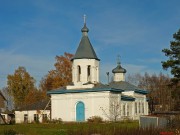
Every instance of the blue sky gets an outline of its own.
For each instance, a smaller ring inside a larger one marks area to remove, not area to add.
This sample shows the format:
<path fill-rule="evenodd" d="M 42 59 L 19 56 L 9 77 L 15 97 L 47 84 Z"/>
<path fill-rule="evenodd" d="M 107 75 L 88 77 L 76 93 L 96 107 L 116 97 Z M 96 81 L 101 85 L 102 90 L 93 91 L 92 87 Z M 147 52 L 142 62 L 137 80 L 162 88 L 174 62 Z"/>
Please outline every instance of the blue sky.
<path fill-rule="evenodd" d="M 86 14 L 87 18 L 87 26 L 90 30 L 88 34 L 92 44 L 98 56 L 101 60 L 100 65 L 100 78 L 102 82 L 106 82 L 106 72 L 111 72 L 116 66 L 116 60 L 118 55 L 120 55 L 122 66 L 128 70 L 127 74 L 142 73 L 147 72 L 152 74 L 162 72 L 166 74 L 170 73 L 162 70 L 161 61 L 162 61 L 167 59 L 161 51 L 164 48 L 168 48 L 173 35 L 180 27 L 180 1 L 178 0 L 68 0 L 1 0 L 0 3 L 0 80 L 0 88 L 5 87 L 6 85 L 6 79 L 8 74 L 13 74 L 15 70 L 20 66 L 24 66 L 27 70 L 37 81 L 37 85 L 43 76 L 47 74 L 49 70 L 54 69 L 55 57 L 57 55 L 62 55 L 64 52 L 75 53 L 81 38 L 81 29 L 83 26 L 83 15 Z"/>

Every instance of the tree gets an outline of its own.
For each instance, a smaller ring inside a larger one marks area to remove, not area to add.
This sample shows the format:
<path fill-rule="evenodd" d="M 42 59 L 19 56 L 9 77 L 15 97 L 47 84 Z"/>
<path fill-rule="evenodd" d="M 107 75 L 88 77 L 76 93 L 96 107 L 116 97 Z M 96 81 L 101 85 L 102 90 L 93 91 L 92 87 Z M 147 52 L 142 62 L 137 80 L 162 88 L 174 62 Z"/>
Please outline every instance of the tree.
<path fill-rule="evenodd" d="M 28 91 L 30 92 L 26 95 L 24 103 L 26 104 L 24 105 L 28 105 L 36 103 L 47 99 L 47 97 L 46 92 L 41 90 L 36 89 L 32 89 L 34 90 Z"/>
<path fill-rule="evenodd" d="M 120 120 L 121 112 L 121 106 L 120 102 L 116 99 L 111 99 L 110 101 L 110 105 L 108 109 L 106 108 L 100 107 L 100 108 L 105 116 L 106 117 L 111 121 L 112 121 L 116 122 Z"/>
<path fill-rule="evenodd" d="M 8 75 L 7 78 L 7 85 L 9 86 L 7 86 L 9 94 L 12 95 L 12 96 L 14 100 L 15 107 L 20 107 L 25 104 L 24 103 L 25 99 L 29 92 L 30 91 L 31 91 L 35 89 L 35 82 L 34 78 L 30 76 L 30 74 L 26 71 L 25 67 L 20 67 L 16 70 L 15 71 L 13 75 Z"/>
<path fill-rule="evenodd" d="M 172 92 L 174 99 L 175 97 L 176 103 L 175 108 L 173 109 L 177 110 L 180 110 L 180 30 L 179 28 L 178 32 L 174 33 L 173 36 L 174 40 L 170 42 L 170 49 L 163 49 L 162 52 L 165 53 L 165 57 L 166 55 L 169 59 L 166 61 L 162 61 L 163 70 L 164 68 L 166 71 L 169 67 L 171 70 L 171 74 L 173 75 L 171 87 L 173 91 Z"/>
<path fill-rule="evenodd" d="M 136 79 L 137 84 L 138 84 L 137 86 L 141 88 L 149 91 L 148 95 L 147 96 L 149 99 L 149 104 L 150 110 L 151 112 L 155 110 L 158 111 L 168 111 L 173 109 L 174 105 L 174 100 L 171 95 L 172 95 L 171 92 L 172 89 L 169 86 L 169 85 L 171 82 L 170 77 L 161 73 L 158 75 L 155 74 L 151 75 L 147 73 L 146 73 L 143 75 L 137 74 L 133 75 L 129 75 L 128 77 L 129 81 L 132 81 L 132 79 Z"/>
<path fill-rule="evenodd" d="M 46 91 L 59 88 L 65 86 L 71 82 L 72 82 L 72 66 L 71 59 L 73 56 L 73 54 L 67 53 L 65 52 L 63 57 L 63 55 L 59 56 L 56 56 L 56 63 L 54 64 L 55 68 L 55 70 L 48 71 L 50 72 L 43 78 L 42 79 L 40 83 L 40 88 L 44 91 Z"/>
<path fill-rule="evenodd" d="M 171 74 L 174 76 L 173 81 L 173 82 L 178 83 L 180 80 L 180 28 L 179 31 L 177 33 L 173 34 L 174 41 L 171 41 L 170 44 L 170 49 L 163 49 L 162 52 L 165 53 L 165 56 L 169 57 L 169 60 L 165 61 L 162 62 L 163 69 L 166 69 L 171 68 Z"/>

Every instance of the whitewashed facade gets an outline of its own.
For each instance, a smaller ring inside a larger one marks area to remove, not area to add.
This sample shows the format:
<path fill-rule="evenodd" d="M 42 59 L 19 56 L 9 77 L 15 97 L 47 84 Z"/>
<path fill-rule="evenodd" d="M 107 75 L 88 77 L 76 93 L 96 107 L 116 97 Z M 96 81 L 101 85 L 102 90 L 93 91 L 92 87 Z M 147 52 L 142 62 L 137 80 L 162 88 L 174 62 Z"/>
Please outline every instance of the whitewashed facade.
<path fill-rule="evenodd" d="M 48 120 L 50 120 L 50 110 L 24 110 L 22 111 L 15 111 L 15 122 L 18 123 L 32 123 L 41 122 L 39 123 L 46 122 Z"/>
<path fill-rule="evenodd" d="M 61 118 L 64 121 L 85 121 L 89 118 L 93 116 L 99 116 L 106 120 L 122 120 L 127 119 L 138 120 L 140 115 L 148 115 L 148 104 L 146 98 L 147 91 L 142 90 L 135 86 L 126 82 L 125 81 L 125 77 L 126 69 L 122 68 L 119 60 L 116 68 L 111 71 L 114 73 L 114 78 L 113 82 L 112 82 L 107 85 L 101 84 L 99 78 L 99 60 L 90 42 L 87 34 L 89 30 L 86 26 L 86 22 L 82 30 L 82 37 L 78 48 L 72 61 L 72 77 L 73 85 L 66 86 L 66 88 L 49 91 L 47 94 L 51 96 L 51 119 L 57 119 Z"/>
<path fill-rule="evenodd" d="M 15 110 L 15 123 L 39 123 L 46 122 L 51 119 L 50 102 L 51 101 L 46 100 L 45 101 L 41 101 L 30 105 L 27 105 Z"/>

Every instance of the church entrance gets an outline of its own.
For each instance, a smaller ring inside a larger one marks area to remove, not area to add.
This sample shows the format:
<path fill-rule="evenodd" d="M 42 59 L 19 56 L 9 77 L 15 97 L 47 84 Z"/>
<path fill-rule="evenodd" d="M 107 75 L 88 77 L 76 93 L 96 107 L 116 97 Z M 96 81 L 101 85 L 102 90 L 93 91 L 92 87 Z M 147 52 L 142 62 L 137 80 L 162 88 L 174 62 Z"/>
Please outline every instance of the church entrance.
<path fill-rule="evenodd" d="M 78 102 L 76 106 L 76 121 L 81 122 L 81 121 L 85 121 L 85 106 L 83 102 Z"/>

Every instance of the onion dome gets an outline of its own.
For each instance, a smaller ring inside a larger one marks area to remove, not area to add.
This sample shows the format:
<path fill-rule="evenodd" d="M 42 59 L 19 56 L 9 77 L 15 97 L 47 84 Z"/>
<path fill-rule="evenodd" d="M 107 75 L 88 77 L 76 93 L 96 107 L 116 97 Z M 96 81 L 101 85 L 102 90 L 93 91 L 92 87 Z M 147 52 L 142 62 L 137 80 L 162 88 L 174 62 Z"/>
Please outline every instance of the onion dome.
<path fill-rule="evenodd" d="M 86 25 L 86 24 L 85 22 L 83 29 L 82 27 L 81 32 L 89 32 L 89 30 Z"/>
<path fill-rule="evenodd" d="M 112 70 L 113 73 L 126 73 L 126 69 L 122 68 L 120 64 L 120 61 L 117 62 L 117 67 Z"/>

